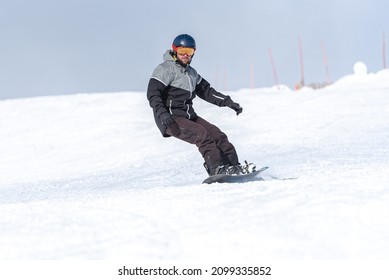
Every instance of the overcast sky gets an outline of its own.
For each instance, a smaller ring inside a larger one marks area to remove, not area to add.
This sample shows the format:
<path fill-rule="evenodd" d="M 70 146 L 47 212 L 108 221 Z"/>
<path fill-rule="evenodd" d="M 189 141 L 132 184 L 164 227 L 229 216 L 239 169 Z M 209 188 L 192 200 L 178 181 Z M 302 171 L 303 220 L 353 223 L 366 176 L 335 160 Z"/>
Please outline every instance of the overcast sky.
<path fill-rule="evenodd" d="M 358 61 L 365 61 L 369 72 L 377 72 L 383 68 L 382 50 L 384 33 L 389 41 L 389 0 L 328 0 L 324 1 L 306 0 L 278 0 L 266 1 L 258 0 L 222 1 L 200 0 L 194 1 L 122 0 L 0 0 L 0 99 L 46 95 L 125 91 L 145 91 L 152 71 L 162 60 L 163 53 L 170 48 L 175 35 L 187 32 L 196 39 L 197 49 L 192 66 L 219 91 L 244 88 L 273 86 L 275 82 L 268 49 L 272 50 L 279 83 L 292 87 L 300 81 L 300 74 L 298 38 L 301 38 L 304 63 L 304 77 L 306 83 L 325 82 L 327 78 L 322 54 L 326 53 L 331 79 L 335 80 L 352 72 L 354 63 Z"/>

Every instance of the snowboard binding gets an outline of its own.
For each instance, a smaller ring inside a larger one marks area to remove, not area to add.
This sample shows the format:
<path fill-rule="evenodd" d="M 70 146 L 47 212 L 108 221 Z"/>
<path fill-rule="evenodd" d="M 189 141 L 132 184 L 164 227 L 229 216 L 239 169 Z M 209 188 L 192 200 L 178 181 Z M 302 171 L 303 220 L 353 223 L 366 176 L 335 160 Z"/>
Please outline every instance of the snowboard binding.
<path fill-rule="evenodd" d="M 256 171 L 256 165 L 252 163 L 248 163 L 245 159 L 245 164 L 243 165 L 241 164 L 233 166 L 223 165 L 225 166 L 220 166 L 216 173 L 214 174 L 210 174 L 212 173 L 206 163 L 204 163 L 204 166 L 207 172 L 210 176 L 213 175 L 219 174 L 234 175 L 243 175 L 252 173 Z"/>
<path fill-rule="evenodd" d="M 256 165 L 252 163 L 248 163 L 245 159 L 245 164 L 243 165 L 241 165 L 242 172 L 243 174 L 247 174 L 252 173 L 256 171 Z"/>

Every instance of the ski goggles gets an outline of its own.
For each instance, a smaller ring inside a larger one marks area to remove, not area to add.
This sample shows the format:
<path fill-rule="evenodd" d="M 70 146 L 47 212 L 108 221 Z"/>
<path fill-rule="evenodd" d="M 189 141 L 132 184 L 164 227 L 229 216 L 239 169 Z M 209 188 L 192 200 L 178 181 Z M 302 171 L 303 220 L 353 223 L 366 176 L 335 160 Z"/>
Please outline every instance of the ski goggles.
<path fill-rule="evenodd" d="M 178 47 L 176 50 L 177 54 L 180 55 L 184 55 L 193 56 L 193 55 L 195 51 L 195 49 L 194 48 L 182 47 Z"/>

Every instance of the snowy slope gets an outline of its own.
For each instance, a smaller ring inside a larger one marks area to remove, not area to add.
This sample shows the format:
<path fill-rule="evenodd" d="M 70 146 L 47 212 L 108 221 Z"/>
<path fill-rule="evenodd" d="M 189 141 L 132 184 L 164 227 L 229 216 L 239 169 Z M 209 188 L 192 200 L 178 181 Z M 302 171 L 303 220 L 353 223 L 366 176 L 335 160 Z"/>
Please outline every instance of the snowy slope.
<path fill-rule="evenodd" d="M 0 255 L 0 259 L 176 259 L 314 259 L 389 259 L 389 70 L 374 74 L 346 76 L 332 86 L 319 90 L 304 89 L 299 92 L 269 88 L 227 93 L 245 109 L 239 117 L 231 110 L 210 105 L 197 98 L 194 103 L 198 113 L 224 130 L 236 147 L 241 159 L 270 167 L 264 174 L 264 180 L 241 184 L 200 185 L 206 174 L 202 166 L 202 160 L 195 147 L 173 139 L 163 139 L 156 128 L 144 92 L 131 92 L 31 98 L 0 101 Z"/>

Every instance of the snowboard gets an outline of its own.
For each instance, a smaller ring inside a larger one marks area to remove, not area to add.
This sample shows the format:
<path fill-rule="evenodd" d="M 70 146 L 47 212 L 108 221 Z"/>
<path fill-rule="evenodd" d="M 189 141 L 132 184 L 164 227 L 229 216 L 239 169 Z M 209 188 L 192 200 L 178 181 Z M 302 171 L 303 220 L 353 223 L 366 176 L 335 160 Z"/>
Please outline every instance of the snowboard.
<path fill-rule="evenodd" d="M 265 170 L 269 168 L 267 167 L 262 167 L 260 169 L 247 174 L 237 175 L 218 174 L 210 176 L 202 182 L 204 183 L 202 184 L 222 183 L 241 183 L 254 180 L 256 176 Z"/>

